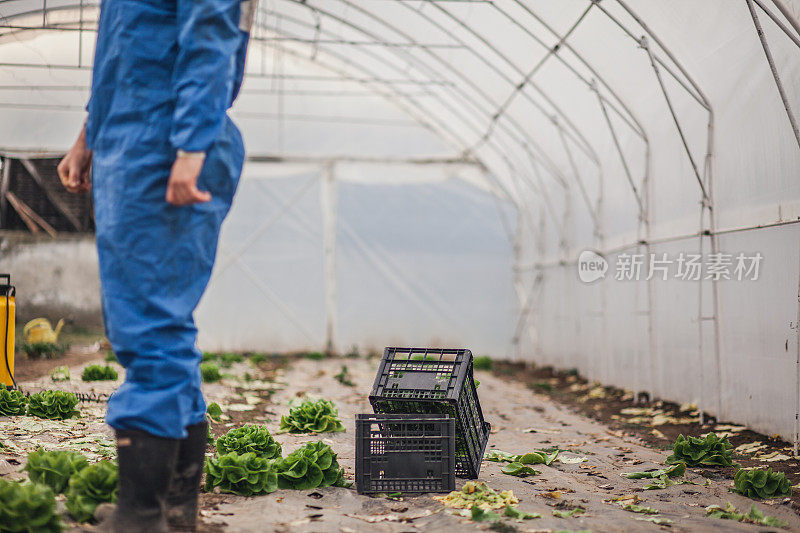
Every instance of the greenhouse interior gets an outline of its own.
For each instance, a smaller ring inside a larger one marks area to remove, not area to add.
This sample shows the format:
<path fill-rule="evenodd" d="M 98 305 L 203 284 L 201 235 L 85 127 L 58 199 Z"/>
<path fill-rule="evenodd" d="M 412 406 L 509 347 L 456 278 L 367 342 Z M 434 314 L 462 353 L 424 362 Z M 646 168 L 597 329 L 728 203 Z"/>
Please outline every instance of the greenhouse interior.
<path fill-rule="evenodd" d="M 0 321 L 4 349 L 0 385 L 0 532 L 35 531 L 554 531 L 713 531 L 800 530 L 800 0 L 1 0 L 0 5 Z M 128 431 L 136 443 L 173 442 L 177 464 L 150 497 L 158 518 L 139 519 L 141 486 L 153 487 L 160 467 L 130 456 Z M 179 526 L 173 494 L 194 424 L 203 425 L 189 518 Z M 232 203 L 210 186 L 209 199 L 175 203 L 180 163 L 195 169 L 189 189 L 200 195 L 232 166 Z M 75 158 L 84 156 L 79 187 L 72 183 Z M 214 134 L 204 146 L 195 143 L 204 127 Z M 241 131 L 242 154 L 229 140 Z"/>

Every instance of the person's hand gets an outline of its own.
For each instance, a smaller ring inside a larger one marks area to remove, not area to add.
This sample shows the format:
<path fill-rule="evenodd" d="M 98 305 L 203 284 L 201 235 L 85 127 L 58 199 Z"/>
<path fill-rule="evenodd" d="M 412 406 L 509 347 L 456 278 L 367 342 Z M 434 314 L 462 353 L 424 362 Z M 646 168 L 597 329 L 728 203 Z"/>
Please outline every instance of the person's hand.
<path fill-rule="evenodd" d="M 57 167 L 57 172 L 63 186 L 71 193 L 83 193 L 88 192 L 91 188 L 91 184 L 90 173 L 92 161 L 92 151 L 88 149 L 85 136 L 85 125 L 73 146 L 61 161 Z"/>
<path fill-rule="evenodd" d="M 178 206 L 183 206 L 192 204 L 209 202 L 212 198 L 210 193 L 206 191 L 202 191 L 197 188 L 197 180 L 203 166 L 204 158 L 193 155 L 179 155 L 173 164 L 167 187 L 166 196 L 166 201 L 171 204 Z"/>

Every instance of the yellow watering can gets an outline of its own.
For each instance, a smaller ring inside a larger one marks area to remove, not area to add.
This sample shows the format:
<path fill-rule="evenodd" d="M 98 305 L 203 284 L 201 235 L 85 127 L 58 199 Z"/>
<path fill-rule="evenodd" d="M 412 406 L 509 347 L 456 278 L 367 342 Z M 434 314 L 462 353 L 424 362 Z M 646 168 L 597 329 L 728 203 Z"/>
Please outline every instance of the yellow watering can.
<path fill-rule="evenodd" d="M 64 324 L 63 318 L 58 322 L 54 330 L 50 321 L 44 318 L 37 318 L 28 322 L 23 329 L 23 338 L 27 344 L 45 343 L 56 344 L 60 332 Z"/>

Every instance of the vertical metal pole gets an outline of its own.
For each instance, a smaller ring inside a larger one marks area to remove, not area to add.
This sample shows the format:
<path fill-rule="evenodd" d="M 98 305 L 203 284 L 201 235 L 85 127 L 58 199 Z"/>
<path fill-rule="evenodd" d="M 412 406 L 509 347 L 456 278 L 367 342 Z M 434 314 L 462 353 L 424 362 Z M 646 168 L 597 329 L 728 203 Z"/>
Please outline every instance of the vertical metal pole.
<path fill-rule="evenodd" d="M 541 338 L 541 318 L 544 307 L 539 304 L 535 310 L 534 319 L 532 322 L 535 334 L 533 340 L 534 344 L 533 348 L 534 352 L 540 360 L 542 355 Z M 537 249 L 541 258 L 546 257 L 547 248 L 546 247 L 546 218 L 544 212 L 540 213 Z M 540 267 L 535 279 L 540 285 L 542 290 L 544 290 L 544 269 Z"/>
<path fill-rule="evenodd" d="M 722 398 L 723 392 L 726 388 L 727 377 L 722 356 L 722 341 L 720 329 L 720 304 L 719 283 L 717 279 L 711 278 L 711 284 L 712 312 L 713 310 L 712 324 L 714 339 L 714 351 L 717 373 L 717 411 L 716 418 L 718 422 L 723 416 L 723 403 Z M 709 170 L 707 182 L 709 197 L 707 201 L 708 207 L 710 242 L 711 254 L 719 253 L 719 240 L 716 231 L 716 213 L 713 202 L 713 185 L 711 171 L 711 162 L 713 151 L 713 114 L 710 114 L 709 133 L 709 149 L 708 162 Z"/>
<path fill-rule="evenodd" d="M 700 377 L 699 400 L 699 421 L 700 425 L 705 425 L 705 377 L 704 364 L 705 366 L 703 328 L 704 324 L 703 311 L 703 284 L 702 279 L 698 282 L 698 311 L 697 315 L 698 335 L 698 351 L 700 363 Z M 702 258 L 704 247 L 704 242 L 702 234 L 699 238 L 699 253 Z M 703 217 L 705 211 L 701 209 L 700 218 L 700 227 L 702 232 L 704 225 Z"/>
<path fill-rule="evenodd" d="M 531 156 L 531 165 L 538 184 L 540 189 L 540 195 L 545 205 L 540 214 L 538 229 L 538 238 L 537 249 L 539 258 L 545 258 L 547 253 L 546 232 L 547 224 L 544 209 L 548 210 L 553 222 L 553 227 L 559 241 L 558 248 L 560 252 L 565 243 L 564 230 L 564 223 L 560 225 L 552 204 L 546 191 L 546 187 L 541 175 L 538 161 Z M 543 329 L 541 325 L 544 308 L 541 306 L 537 306 L 532 324 L 535 329 L 535 334 L 533 350 L 536 355 L 537 359 L 541 361 L 543 356 L 541 342 Z M 545 269 L 540 267 L 535 274 L 534 283 L 538 282 L 544 291 L 545 281 Z"/>
<path fill-rule="evenodd" d="M 639 342 L 638 330 L 640 315 L 640 283 L 635 279 L 634 290 L 634 302 L 632 316 L 632 321 L 637 335 L 634 344 L 636 348 L 635 352 L 634 401 L 637 404 L 642 403 L 641 393 L 643 389 L 643 377 L 644 372 L 643 365 L 643 349 Z M 641 250 L 641 246 L 636 245 L 635 250 L 637 255 Z"/>
<path fill-rule="evenodd" d="M 569 257 L 571 250 L 572 243 L 575 237 L 573 230 L 574 226 L 572 218 L 573 207 L 572 202 L 572 195 L 570 189 L 566 188 L 564 192 L 565 197 L 564 202 L 563 231 L 564 239 L 561 254 L 561 263 L 557 268 L 556 272 L 561 274 L 561 270 L 569 263 Z M 565 319 L 559 308 L 559 317 L 557 325 L 557 339 L 558 345 L 563 345 L 565 333 Z M 567 293 L 564 298 L 567 302 L 571 301 L 571 294 Z M 562 358 L 559 362 L 559 366 L 564 366 L 563 355 L 563 351 L 561 351 Z M 563 279 L 563 276 L 557 276 L 556 279 Z"/>
<path fill-rule="evenodd" d="M 337 321 L 336 272 L 335 252 L 336 248 L 337 204 L 337 187 L 334 166 L 332 162 L 325 165 L 322 170 L 321 189 L 321 201 L 323 229 L 324 276 L 325 298 L 325 344 L 327 352 L 334 353 L 336 348 L 335 337 Z"/>
<path fill-rule="evenodd" d="M 797 294 L 798 305 L 797 318 L 795 323 L 796 337 L 796 354 L 795 377 L 796 377 L 795 404 L 796 408 L 794 426 L 794 456 L 798 457 L 798 443 L 800 440 L 800 272 L 799 270 L 798 281 L 798 296 Z"/>
<path fill-rule="evenodd" d="M 517 221 L 512 245 L 513 261 L 513 284 L 520 307 L 520 314 L 525 312 L 524 296 L 525 290 L 520 269 L 521 265 L 520 255 L 521 237 L 521 233 L 523 230 L 524 219 L 523 212 L 524 207 L 520 206 L 517 209 Z M 521 356 L 521 341 L 520 336 L 516 332 L 512 338 L 512 360 L 519 360 Z"/>
<path fill-rule="evenodd" d="M 645 171 L 642 183 L 642 192 L 644 196 L 641 205 L 643 206 L 640 215 L 639 227 L 644 227 L 645 235 L 645 239 L 648 244 L 647 250 L 648 254 L 652 252 L 649 244 L 652 236 L 651 227 L 652 184 L 650 177 L 651 173 L 651 157 L 649 140 L 645 137 Z M 650 359 L 653 363 L 655 371 L 653 375 L 653 382 L 651 385 L 655 395 L 655 390 L 656 382 L 660 368 L 660 363 L 655 336 L 655 311 L 656 307 L 655 298 L 655 280 L 651 278 L 648 282 L 648 338 Z"/>
<path fill-rule="evenodd" d="M 80 0 L 79 13 L 79 20 L 78 43 L 78 66 L 81 67 L 82 66 L 83 44 L 83 20 L 84 0 Z"/>
<path fill-rule="evenodd" d="M 593 378 L 599 380 L 604 379 L 602 367 L 607 356 L 608 350 L 605 331 L 605 314 L 606 310 L 605 305 L 605 280 L 599 280 L 601 287 L 599 288 L 600 294 L 600 320 L 602 332 L 600 361 L 592 365 L 595 374 Z M 605 250 L 605 235 L 604 218 L 605 196 L 604 190 L 605 184 L 605 179 L 602 165 L 598 167 L 598 196 L 596 205 L 598 224 L 598 250 Z"/>
<path fill-rule="evenodd" d="M 603 357 L 601 374 L 603 383 L 610 383 L 611 377 L 610 362 L 611 358 L 609 342 L 608 327 L 608 284 L 606 280 L 600 281 L 601 299 L 601 323 L 602 357 Z"/>
<path fill-rule="evenodd" d="M 651 401 L 655 399 L 660 388 L 659 378 L 661 367 L 657 351 L 655 339 L 654 311 L 655 307 L 655 279 L 651 277 L 647 282 L 647 309 L 646 313 L 647 317 L 647 334 L 648 350 L 651 368 L 650 375 L 650 387 Z M 645 247 L 646 259 L 648 262 L 653 251 L 648 239 L 648 243 Z"/>
<path fill-rule="evenodd" d="M 6 194 L 9 188 L 11 164 L 11 158 L 6 157 L 2 159 L 2 176 L 0 176 L 0 229 L 5 229 L 7 226 L 7 203 Z"/>

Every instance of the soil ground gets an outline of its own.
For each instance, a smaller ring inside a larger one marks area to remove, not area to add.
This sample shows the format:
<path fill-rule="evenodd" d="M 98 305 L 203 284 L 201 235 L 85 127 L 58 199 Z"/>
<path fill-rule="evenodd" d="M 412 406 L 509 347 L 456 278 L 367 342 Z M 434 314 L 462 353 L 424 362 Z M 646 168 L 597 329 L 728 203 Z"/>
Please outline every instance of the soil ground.
<path fill-rule="evenodd" d="M 737 424 L 716 421 L 715 417 L 705 417 L 702 424 L 695 406 L 682 406 L 669 402 L 657 401 L 650 403 L 644 401 L 636 402 L 632 392 L 588 382 L 574 372 L 559 372 L 550 367 L 539 367 L 517 363 L 500 362 L 494 365 L 493 370 L 495 374 L 509 380 L 525 383 L 528 387 L 568 407 L 573 411 L 608 425 L 610 429 L 619 431 L 626 435 L 637 437 L 653 448 L 670 450 L 678 435 L 700 437 L 712 431 L 720 436 L 724 434 L 738 451 L 736 462 L 743 468 L 766 467 L 785 473 L 793 485 L 800 485 L 800 461 L 793 456 L 793 446 L 776 435 L 768 436 L 757 433 Z M 794 490 L 790 504 L 793 509 L 800 512 L 800 490 Z M 733 468 L 718 470 L 717 474 L 732 479 L 735 472 Z"/>
<path fill-rule="evenodd" d="M 484 461 L 479 478 L 495 490 L 514 490 L 521 511 L 541 513 L 541 518 L 519 522 L 504 518 L 501 524 L 477 523 L 453 514 L 428 495 L 393 498 L 358 495 L 354 489 L 328 488 L 306 491 L 281 490 L 265 496 L 247 498 L 234 495 L 203 493 L 201 518 L 211 530 L 239 532 L 381 532 L 498 530 L 503 531 L 655 531 L 666 527 L 638 520 L 649 516 L 628 512 L 610 499 L 638 495 L 641 505 L 658 509 L 658 517 L 671 520 L 672 531 L 766 531 L 772 528 L 706 517 L 705 506 L 731 503 L 746 513 L 753 502 L 761 510 L 791 524 L 786 530 L 800 531 L 800 519 L 791 498 L 757 502 L 729 492 L 734 469 L 688 469 L 685 479 L 696 484 L 675 485 L 661 490 L 642 490 L 648 481 L 623 479 L 620 473 L 663 467 L 667 447 L 678 433 L 700 434 L 713 430 L 729 433 L 735 446 L 759 441 L 752 453 L 737 453 L 737 460 L 744 465 L 770 466 L 784 472 L 797 484 L 800 466 L 783 443 L 734 425 L 709 423 L 702 427 L 693 408 L 664 404 L 634 405 L 630 393 L 589 384 L 576 375 L 500 363 L 491 371 L 475 371 L 484 415 L 493 425 L 488 448 L 517 453 L 558 446 L 568 462 L 534 466 L 541 474 L 521 479 L 501 473 L 502 464 Z M 372 412 L 367 399 L 379 360 L 374 358 L 339 358 L 269 357 L 255 365 L 246 360 L 222 369 L 222 381 L 204 386 L 208 401 L 221 404 L 224 420 L 211 426 L 215 437 L 245 422 L 263 423 L 276 435 L 281 415 L 289 413 L 289 401 L 308 395 L 334 400 L 347 431 L 316 436 L 277 434 L 285 455 L 305 443 L 321 439 L 332 446 L 351 480 L 354 473 L 354 414 Z M 82 418 L 61 423 L 26 417 L 0 417 L 0 477 L 20 479 L 25 455 L 37 447 L 79 449 L 92 459 L 113 455 L 113 438 L 103 421 L 103 403 L 81 403 Z M 79 373 L 88 362 L 101 362 L 106 352 L 83 355 L 72 352 L 67 359 L 55 360 L 53 366 L 70 363 L 71 380 L 53 383 L 46 365 L 37 362 L 38 378 L 23 357 L 17 364 L 22 388 L 33 391 L 49 388 L 104 394 L 113 391 L 123 377 L 113 382 L 82 383 Z M 552 511 L 582 507 L 586 513 L 570 518 L 556 518 Z M 345 386 L 334 378 L 346 364 L 353 386 Z"/>

